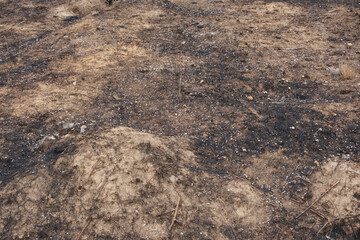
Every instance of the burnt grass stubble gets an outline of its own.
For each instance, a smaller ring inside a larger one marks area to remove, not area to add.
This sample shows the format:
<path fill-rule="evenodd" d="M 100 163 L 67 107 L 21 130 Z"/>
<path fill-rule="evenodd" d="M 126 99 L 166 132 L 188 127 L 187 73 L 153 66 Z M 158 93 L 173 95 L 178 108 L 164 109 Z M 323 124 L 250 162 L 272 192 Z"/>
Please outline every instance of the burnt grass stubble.
<path fill-rule="evenodd" d="M 151 74 L 150 62 L 144 62 L 126 72 L 110 72 L 102 77 L 109 80 L 101 95 L 89 105 L 94 109 L 87 114 L 76 116 L 79 121 L 96 120 L 97 124 L 88 130 L 95 132 L 121 125 L 151 132 L 158 135 L 175 136 L 184 136 L 184 132 L 191 139 L 193 150 L 197 155 L 198 166 L 190 169 L 195 174 L 200 171 L 215 175 L 224 182 L 236 176 L 251 181 L 256 188 L 269 195 L 274 191 L 280 191 L 284 194 L 293 195 L 308 192 L 308 185 L 294 178 L 295 172 L 308 178 L 314 171 L 315 161 L 320 163 L 329 158 L 336 156 L 359 161 L 359 119 L 348 120 L 344 114 L 325 115 L 308 106 L 329 102 L 359 101 L 359 95 L 355 92 L 347 92 L 345 97 L 330 87 L 314 81 L 300 82 L 288 82 L 280 80 L 286 73 L 274 68 L 276 78 L 263 72 L 253 79 L 242 76 L 246 69 L 252 70 L 248 63 L 248 50 L 234 48 L 235 42 L 229 40 L 215 46 L 208 43 L 198 32 L 207 28 L 211 30 L 211 24 L 200 24 L 198 20 L 205 16 L 218 16 L 223 14 L 219 11 L 207 11 L 181 7 L 168 1 L 154 1 L 169 14 L 179 14 L 188 20 L 169 29 L 161 29 L 139 32 L 138 37 L 143 41 L 136 44 L 149 47 L 161 57 L 166 56 L 177 58 L 179 54 L 200 60 L 198 64 L 191 64 L 182 69 L 176 67 Z M 31 116 L 25 121 L 9 115 L 0 109 L 3 119 L 0 123 L 1 135 L 5 140 L 2 149 L 5 158 L 0 159 L 0 171 L 1 189 L 17 177 L 35 173 L 39 168 L 46 168 L 60 181 L 53 189 L 62 190 L 73 173 L 69 170 L 55 171 L 52 167 L 59 156 L 76 153 L 76 143 L 61 142 L 44 153 L 32 148 L 43 136 L 57 132 L 61 137 L 69 133 L 79 134 L 56 125 L 55 112 Z M 244 177 L 241 171 L 253 163 L 251 159 L 266 152 L 275 152 L 281 149 L 290 161 L 283 163 L 284 170 L 278 178 L 287 178 L 293 183 L 287 185 L 286 189 L 273 189 L 259 185 L 254 179 Z M 61 76 L 55 75 L 47 70 L 47 63 L 52 61 L 52 56 L 32 57 L 24 55 L 21 65 L 13 72 L 1 72 L 0 85 L 22 90 L 31 88 L 36 81 L 57 81 Z M 290 221 L 285 215 L 290 214 L 284 209 L 277 209 L 277 214 L 284 215 L 283 220 L 270 220 L 276 225 L 291 228 L 300 234 L 315 239 L 324 237 L 316 236 L 316 229 L 301 227 L 302 218 Z M 134 77 L 138 81 L 151 82 L 152 89 L 141 95 L 131 95 L 122 93 L 123 86 Z M 68 228 L 68 223 L 62 222 L 60 217 L 35 234 L 42 239 Z M 239 230 L 232 226 L 223 226 L 222 233 L 230 239 L 251 238 L 256 237 L 255 233 Z M 170 116 L 180 110 L 186 114 L 195 113 L 196 118 L 174 123 L 169 120 Z M 8 61 L 16 62 L 17 44 L 9 45 L 10 55 L 2 64 Z M 256 85 L 261 83 L 263 87 L 262 91 L 252 90 L 250 94 L 243 89 L 243 84 Z M 355 236 L 345 236 L 340 227 L 334 226 L 333 237 L 341 237 L 350 239 Z M 177 96 L 178 79 L 181 74 L 183 80 L 182 97 Z M 0 236 L 5 239 L 11 231 L 12 219 L 7 219 L 8 227 Z M 72 51 L 63 52 L 59 51 L 52 53 L 62 57 L 73 55 Z M 23 40 L 23 46 L 30 46 L 37 41 L 33 39 Z M 31 73 L 39 76 L 25 81 L 22 76 Z M 60 28 L 79 20 L 74 18 L 64 22 Z M 43 32 L 37 39 L 45 39 L 52 32 Z M 265 229 L 273 237 L 278 233 L 276 229 Z M 0 200 L 3 202 L 17 201 L 16 197 Z M 111 97 L 115 93 L 125 100 L 117 100 Z M 246 98 L 249 94 L 256 100 L 251 101 Z M 1 51 L 3 55 L 8 51 L 5 46 Z M 205 79 L 205 83 L 199 86 L 200 79 Z M 101 114 L 111 110 L 113 115 Z M 274 92 L 270 97 L 266 91 Z M 130 234 L 129 239 L 138 238 Z M 250 109 L 256 110 L 257 117 Z M 145 102 L 153 107 L 145 107 Z M 315 9 L 317 5 L 308 5 Z M 17 96 L 6 96 L 10 99 Z"/>

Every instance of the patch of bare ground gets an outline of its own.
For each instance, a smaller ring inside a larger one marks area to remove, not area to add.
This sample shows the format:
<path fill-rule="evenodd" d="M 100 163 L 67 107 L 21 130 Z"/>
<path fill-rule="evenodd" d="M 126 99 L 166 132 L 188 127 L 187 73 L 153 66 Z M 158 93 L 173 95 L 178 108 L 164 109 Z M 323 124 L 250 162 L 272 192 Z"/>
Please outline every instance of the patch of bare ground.
<path fill-rule="evenodd" d="M 192 1 L 182 0 L 80 1 L 50 0 L 12 1 L 0 0 L 0 239 L 41 238 L 85 239 L 89 238 L 126 239 L 357 239 L 360 235 L 359 205 L 360 103 L 359 55 L 360 13 L 358 4 L 351 1 Z"/>
<path fill-rule="evenodd" d="M 261 192 L 253 188 L 249 182 L 238 179 L 230 181 L 201 172 L 194 174 L 194 168 L 198 168 L 194 154 L 188 150 L 189 146 L 180 139 L 160 138 L 123 127 L 119 127 L 88 139 L 77 139 L 77 153 L 59 158 L 55 163 L 45 167 L 40 165 L 36 174 L 28 175 L 13 183 L 8 184 L 2 191 L 2 195 L 8 197 L 2 200 L 2 233 L 13 231 L 18 238 L 31 237 L 36 235 L 46 237 L 58 235 L 65 236 L 81 236 L 83 227 L 88 228 L 84 235 L 101 237 L 110 236 L 159 239 L 175 237 L 188 238 L 200 238 L 204 237 L 221 238 L 223 229 L 236 227 L 242 232 L 241 226 L 252 225 L 247 231 L 256 231 L 267 218 L 268 210 L 263 205 Z M 168 231 L 179 199 L 180 200 L 174 225 L 175 232 Z M 17 221 L 16 227 L 10 230 L 6 227 L 14 221 Z M 243 223 L 237 226 L 234 222 Z"/>

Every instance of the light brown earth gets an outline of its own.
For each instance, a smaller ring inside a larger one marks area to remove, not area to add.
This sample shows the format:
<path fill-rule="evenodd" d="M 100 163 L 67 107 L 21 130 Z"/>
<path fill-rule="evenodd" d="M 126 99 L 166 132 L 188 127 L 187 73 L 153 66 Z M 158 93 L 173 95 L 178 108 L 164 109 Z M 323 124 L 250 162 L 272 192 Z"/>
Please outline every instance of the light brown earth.
<path fill-rule="evenodd" d="M 48 0 L 0 1 L 0 239 L 355 239 L 360 238 L 360 60 L 360 5 L 352 1 L 217 1 L 191 0 L 113 1 L 109 7 L 104 0 L 57 1 Z"/>

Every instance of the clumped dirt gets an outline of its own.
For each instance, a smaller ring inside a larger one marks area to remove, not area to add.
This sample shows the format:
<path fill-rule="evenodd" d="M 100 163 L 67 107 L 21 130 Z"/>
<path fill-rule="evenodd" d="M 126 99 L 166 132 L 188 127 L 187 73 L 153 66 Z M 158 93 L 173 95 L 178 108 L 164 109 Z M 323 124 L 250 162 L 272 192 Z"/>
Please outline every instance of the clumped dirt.
<path fill-rule="evenodd" d="M 360 13 L 359 4 L 354 1 L 191 1 L 184 0 L 120 1 L 91 0 L 69 1 L 38 0 L 19 1 L 0 0 L 0 7 L 0 217 L 0 239 L 86 239 L 91 238 L 102 239 L 358 239 L 360 235 L 360 101 Z"/>

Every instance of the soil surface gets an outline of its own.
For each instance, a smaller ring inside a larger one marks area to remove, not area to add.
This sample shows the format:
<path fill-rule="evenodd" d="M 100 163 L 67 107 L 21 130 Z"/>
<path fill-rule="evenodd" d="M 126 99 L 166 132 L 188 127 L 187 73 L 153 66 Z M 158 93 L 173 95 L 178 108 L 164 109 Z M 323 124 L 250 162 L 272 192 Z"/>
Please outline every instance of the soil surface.
<path fill-rule="evenodd" d="M 0 0 L 0 239 L 360 239 L 360 229 L 360 9 L 357 1 L 296 1 L 124 0 L 120 1 L 90 0 L 69 1 L 39 0 L 16 1 Z"/>

